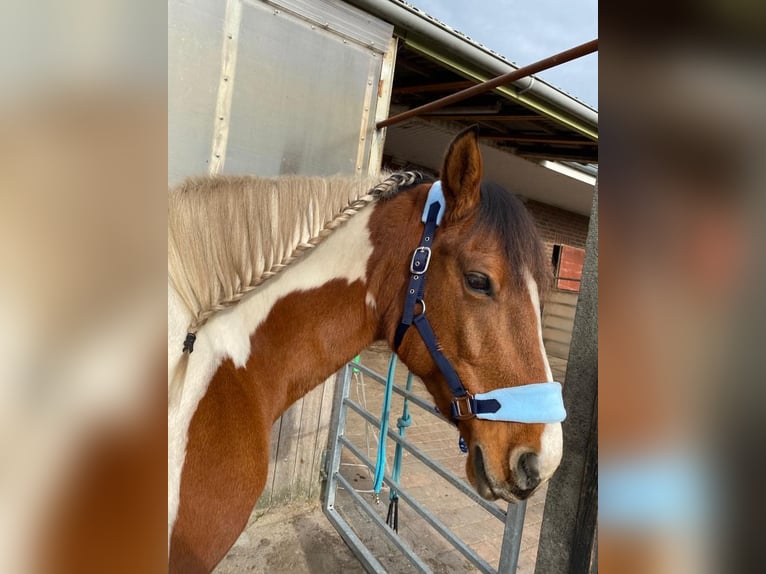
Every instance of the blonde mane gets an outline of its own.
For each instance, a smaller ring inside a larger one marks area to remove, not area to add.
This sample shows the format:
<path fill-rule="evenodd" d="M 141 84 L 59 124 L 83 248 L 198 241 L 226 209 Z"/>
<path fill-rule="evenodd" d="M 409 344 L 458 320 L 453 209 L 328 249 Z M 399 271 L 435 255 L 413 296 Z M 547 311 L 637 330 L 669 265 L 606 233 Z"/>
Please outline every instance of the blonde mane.
<path fill-rule="evenodd" d="M 262 178 L 246 176 L 214 176 L 190 178 L 169 193 L 168 236 L 168 270 L 170 282 L 192 314 L 189 333 L 195 333 L 214 314 L 235 304 L 248 293 L 281 271 L 321 242 L 357 212 L 380 197 L 387 197 L 397 192 L 399 187 L 417 182 L 422 176 L 414 171 L 390 175 L 380 183 L 380 177 L 326 177 L 284 176 L 276 178 Z"/>

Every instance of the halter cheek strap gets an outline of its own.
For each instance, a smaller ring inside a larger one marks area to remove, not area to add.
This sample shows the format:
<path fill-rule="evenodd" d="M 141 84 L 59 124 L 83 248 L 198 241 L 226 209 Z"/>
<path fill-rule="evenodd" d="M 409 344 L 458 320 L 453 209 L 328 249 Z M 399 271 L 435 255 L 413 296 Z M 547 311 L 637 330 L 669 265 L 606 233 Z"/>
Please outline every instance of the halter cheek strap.
<path fill-rule="evenodd" d="M 410 275 L 402 318 L 395 333 L 394 350 L 398 349 L 407 330 L 414 325 L 437 367 L 447 383 L 454 398 L 451 404 L 451 415 L 454 420 L 464 420 L 472 418 L 527 423 L 553 423 L 563 421 L 566 416 L 560 382 L 546 382 L 499 389 L 473 396 L 468 393 L 454 368 L 442 351 L 426 315 L 424 292 L 427 271 L 431 260 L 431 247 L 436 230 L 442 219 L 446 208 L 441 182 L 437 180 L 429 191 L 422 217 L 424 227 L 419 244 L 413 253 L 410 263 Z M 418 302 L 421 308 L 419 313 L 415 315 L 415 309 Z"/>
<path fill-rule="evenodd" d="M 425 318 L 425 304 L 423 298 L 427 271 L 431 260 L 431 246 L 436 230 L 444 215 L 446 203 L 443 194 L 441 182 L 437 181 L 432 186 L 429 192 L 422 218 L 424 226 L 419 245 L 414 251 L 410 263 L 410 278 L 402 318 L 395 334 L 394 350 L 398 349 L 406 332 L 416 319 L 415 314 L 415 307 L 417 303 L 421 303 L 421 313 L 417 316 Z M 424 339 L 427 346 L 429 340 Z M 434 337 L 433 342 L 435 347 L 436 342 Z M 426 319 L 425 324 L 430 328 Z"/>

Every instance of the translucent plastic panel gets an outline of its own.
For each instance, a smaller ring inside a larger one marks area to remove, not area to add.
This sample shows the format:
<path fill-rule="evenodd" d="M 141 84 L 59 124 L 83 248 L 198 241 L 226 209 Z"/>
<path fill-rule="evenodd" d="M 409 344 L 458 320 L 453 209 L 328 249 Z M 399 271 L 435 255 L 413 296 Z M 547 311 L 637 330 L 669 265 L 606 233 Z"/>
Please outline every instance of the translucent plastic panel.
<path fill-rule="evenodd" d="M 284 174 L 328 175 L 339 173 L 355 173 L 367 169 L 368 134 L 374 118 L 374 106 L 381 65 L 381 54 L 327 29 L 255 1 L 244 5 L 224 173 L 245 173 L 269 176 Z"/>
<path fill-rule="evenodd" d="M 213 135 L 215 107 L 221 68 L 221 57 L 225 1 L 203 0 L 170 0 L 168 4 L 168 176 L 169 186 L 178 183 L 187 175 L 207 173 Z"/>

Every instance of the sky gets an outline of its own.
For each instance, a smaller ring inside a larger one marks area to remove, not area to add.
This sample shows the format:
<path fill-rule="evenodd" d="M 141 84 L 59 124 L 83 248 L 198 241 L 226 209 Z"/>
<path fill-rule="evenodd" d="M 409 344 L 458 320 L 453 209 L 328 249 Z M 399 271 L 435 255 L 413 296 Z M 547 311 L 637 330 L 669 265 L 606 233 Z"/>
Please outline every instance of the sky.
<path fill-rule="evenodd" d="M 598 5 L 596 0 L 407 0 L 413 5 L 498 53 L 520 66 L 527 65 L 598 37 Z M 542 79 L 593 107 L 598 108 L 598 54 L 595 53 L 537 74 Z"/>

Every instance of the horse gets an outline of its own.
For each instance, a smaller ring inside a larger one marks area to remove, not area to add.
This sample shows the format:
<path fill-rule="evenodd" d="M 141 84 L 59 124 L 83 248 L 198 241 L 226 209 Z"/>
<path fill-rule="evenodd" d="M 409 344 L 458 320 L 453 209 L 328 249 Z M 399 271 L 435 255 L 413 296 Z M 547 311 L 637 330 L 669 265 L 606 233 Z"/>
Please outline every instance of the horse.
<path fill-rule="evenodd" d="M 169 215 L 169 471 L 168 539 L 170 572 L 211 572 L 242 532 L 267 480 L 271 426 L 288 407 L 376 340 L 385 340 L 408 369 L 422 379 L 442 414 L 451 413 L 468 447 L 466 477 L 484 499 L 514 502 L 527 498 L 549 479 L 562 459 L 561 422 L 512 422 L 479 418 L 480 395 L 553 380 L 542 340 L 541 304 L 551 273 L 533 222 L 520 200 L 497 185 L 482 183 L 482 160 L 475 128 L 460 132 L 447 147 L 438 183 L 416 173 L 396 174 L 374 187 L 362 178 L 325 178 L 217 176 L 189 180 L 171 192 Z M 429 210 L 437 186 L 442 201 Z M 437 336 L 423 335 L 422 322 Z M 456 395 L 454 376 L 464 392 Z"/>

